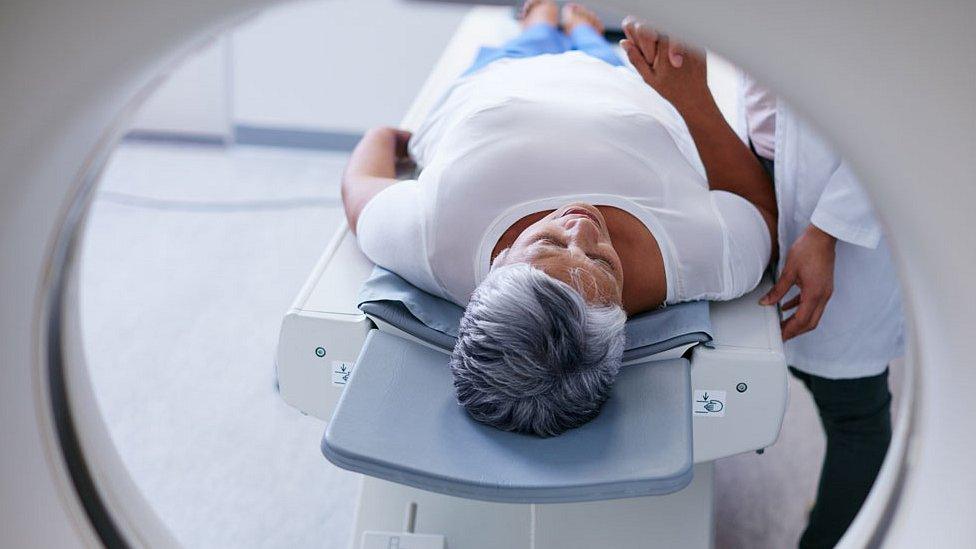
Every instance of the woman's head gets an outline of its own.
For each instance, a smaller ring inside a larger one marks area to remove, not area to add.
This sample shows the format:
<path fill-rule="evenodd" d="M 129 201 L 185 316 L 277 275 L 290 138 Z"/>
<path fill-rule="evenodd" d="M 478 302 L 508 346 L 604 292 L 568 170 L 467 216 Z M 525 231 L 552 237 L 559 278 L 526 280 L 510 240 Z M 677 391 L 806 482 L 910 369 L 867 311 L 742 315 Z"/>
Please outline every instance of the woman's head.
<path fill-rule="evenodd" d="M 620 304 L 623 287 L 623 268 L 619 257 L 611 242 L 609 231 L 603 214 L 595 206 L 584 203 L 571 203 L 557 209 L 523 230 L 510 247 L 499 254 L 494 263 L 493 268 L 521 263 L 529 264 L 551 276 L 574 287 L 587 302 L 603 304 Z"/>
<path fill-rule="evenodd" d="M 589 280 L 589 275 L 571 275 L 585 281 L 586 293 L 596 297 L 588 300 L 570 284 L 525 262 L 496 263 L 488 277 L 474 292 L 463 316 L 451 363 L 458 401 L 474 419 L 501 429 L 550 436 L 581 425 L 596 416 L 609 393 L 619 368 L 623 351 L 625 314 L 619 305 L 619 291 L 615 292 L 616 302 L 603 293 L 620 278 L 609 276 L 609 268 L 603 270 L 606 278 Z M 556 238 L 566 237 L 567 248 L 596 249 L 599 245 L 575 244 L 573 224 L 564 222 L 555 227 Z M 522 252 L 534 258 L 551 257 L 546 250 L 533 250 L 534 243 L 526 243 Z M 568 259 L 578 263 L 583 261 L 574 249 Z"/>

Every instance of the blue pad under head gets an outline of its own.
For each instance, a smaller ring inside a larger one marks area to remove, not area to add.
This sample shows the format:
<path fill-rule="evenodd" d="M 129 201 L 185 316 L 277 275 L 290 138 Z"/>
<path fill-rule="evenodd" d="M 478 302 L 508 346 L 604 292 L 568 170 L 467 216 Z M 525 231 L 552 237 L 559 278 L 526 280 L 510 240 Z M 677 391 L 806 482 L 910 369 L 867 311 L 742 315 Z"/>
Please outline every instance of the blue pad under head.
<path fill-rule="evenodd" d="M 360 309 L 369 315 L 382 320 L 425 342 L 450 352 L 454 347 L 463 310 L 455 304 L 422 291 L 392 272 L 376 266 L 373 272 L 361 289 L 358 300 Z M 627 362 L 643 358 L 684 345 L 707 342 L 712 339 L 708 302 L 701 301 L 678 304 L 640 314 L 628 319 L 626 326 L 626 344 L 623 360 Z"/>
<path fill-rule="evenodd" d="M 456 401 L 447 355 L 415 342 L 372 329 L 325 434 L 321 448 L 328 459 L 340 467 L 398 483 L 453 496 L 508 503 L 548 503 L 584 501 L 666 494 L 682 489 L 692 480 L 692 433 L 690 367 L 686 359 L 664 360 L 622 370 L 601 413 L 587 424 L 556 437 L 546 438 L 501 431 L 474 421 Z"/>

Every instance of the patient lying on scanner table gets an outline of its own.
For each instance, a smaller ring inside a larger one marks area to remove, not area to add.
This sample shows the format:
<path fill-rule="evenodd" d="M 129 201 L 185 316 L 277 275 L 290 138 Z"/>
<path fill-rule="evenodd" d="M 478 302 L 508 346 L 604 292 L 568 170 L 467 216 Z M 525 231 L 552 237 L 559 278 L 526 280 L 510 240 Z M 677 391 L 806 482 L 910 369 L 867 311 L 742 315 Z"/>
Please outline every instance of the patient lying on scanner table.
<path fill-rule="evenodd" d="M 421 289 L 466 307 L 452 361 L 457 399 L 475 419 L 502 429 L 552 436 L 591 420 L 599 411 L 620 368 L 626 316 L 687 300 L 732 300 L 756 287 L 768 263 L 776 225 L 776 202 L 770 181 L 752 153 L 725 122 L 706 84 L 704 53 L 689 48 L 679 69 L 667 62 L 668 39 L 661 35 L 655 51 L 640 51 L 624 40 L 626 53 L 654 60 L 643 76 L 624 64 L 602 34 L 602 23 L 585 7 L 570 4 L 561 10 L 550 0 L 529 0 L 523 8 L 522 33 L 501 47 L 483 47 L 474 63 L 448 90 L 414 134 L 388 127 L 369 131 L 353 153 L 343 179 L 343 199 L 348 221 L 364 253 L 375 263 L 394 272 Z M 416 180 L 396 180 L 397 163 L 409 158 L 421 169 Z"/>

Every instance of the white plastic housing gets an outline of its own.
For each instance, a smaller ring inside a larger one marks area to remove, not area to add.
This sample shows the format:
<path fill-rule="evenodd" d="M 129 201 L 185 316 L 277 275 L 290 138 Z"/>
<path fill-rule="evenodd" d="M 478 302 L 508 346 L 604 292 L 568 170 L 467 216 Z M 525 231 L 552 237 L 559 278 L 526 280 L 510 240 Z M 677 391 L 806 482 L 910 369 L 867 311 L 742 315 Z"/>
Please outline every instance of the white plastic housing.
<path fill-rule="evenodd" d="M 710 312 L 714 339 L 710 344 L 696 346 L 691 352 L 693 397 L 698 391 L 721 391 L 725 393 L 721 414 L 693 414 L 693 455 L 696 464 L 748 451 L 765 448 L 775 442 L 780 430 L 788 401 L 787 371 L 780 330 L 778 309 L 774 306 L 765 307 L 758 304 L 759 298 L 772 286 L 768 276 L 749 294 L 730 302 L 712 302 Z"/>
<path fill-rule="evenodd" d="M 288 404 L 303 412 L 325 420 L 329 419 L 342 391 L 341 377 L 333 374 L 341 368 L 353 364 L 358 356 L 371 323 L 357 307 L 356 298 L 361 284 L 368 276 L 374 266 L 360 251 L 353 235 L 343 223 L 336 232 L 303 288 L 282 321 L 277 351 L 277 372 L 280 394 Z"/>

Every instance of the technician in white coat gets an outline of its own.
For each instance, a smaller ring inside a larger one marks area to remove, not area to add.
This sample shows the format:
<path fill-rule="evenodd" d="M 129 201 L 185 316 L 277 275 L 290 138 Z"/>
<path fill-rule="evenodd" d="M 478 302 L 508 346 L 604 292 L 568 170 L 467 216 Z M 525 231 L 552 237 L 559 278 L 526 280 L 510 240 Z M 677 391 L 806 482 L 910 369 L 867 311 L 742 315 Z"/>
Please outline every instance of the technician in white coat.
<path fill-rule="evenodd" d="M 777 267 L 778 281 L 761 302 L 765 304 L 781 303 L 783 312 L 795 311 L 781 323 L 790 371 L 807 386 L 816 401 L 828 443 L 815 504 L 799 544 L 801 548 L 833 547 L 849 526 L 866 497 L 882 464 L 891 436 L 888 363 L 903 355 L 903 319 L 899 289 L 887 243 L 867 198 L 847 164 L 807 125 L 802 122 L 776 96 L 744 77 L 744 91 L 749 139 L 754 151 L 773 176 L 777 196 L 779 257 Z M 624 23 L 628 39 L 621 44 L 644 79 L 652 78 L 655 70 L 680 70 L 688 48 L 672 43 L 647 26 L 631 20 Z M 668 52 L 671 67 L 654 67 L 658 47 Z"/>
<path fill-rule="evenodd" d="M 779 255 L 777 283 L 761 302 L 767 304 L 781 302 L 783 311 L 796 311 L 781 324 L 788 361 L 793 374 L 805 384 L 814 397 L 828 441 L 815 504 L 800 542 L 800 548 L 833 547 L 853 520 L 876 478 L 891 439 L 888 363 L 903 355 L 903 319 L 899 287 L 887 244 L 866 195 L 846 163 L 810 127 L 799 120 L 787 107 L 747 80 L 747 109 L 750 140 L 763 163 L 772 166 L 779 210 Z M 772 152 L 758 143 L 771 137 L 762 128 L 771 124 L 775 127 Z M 771 101 L 779 104 L 771 110 L 763 106 Z"/>

